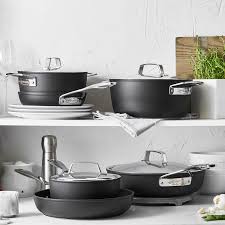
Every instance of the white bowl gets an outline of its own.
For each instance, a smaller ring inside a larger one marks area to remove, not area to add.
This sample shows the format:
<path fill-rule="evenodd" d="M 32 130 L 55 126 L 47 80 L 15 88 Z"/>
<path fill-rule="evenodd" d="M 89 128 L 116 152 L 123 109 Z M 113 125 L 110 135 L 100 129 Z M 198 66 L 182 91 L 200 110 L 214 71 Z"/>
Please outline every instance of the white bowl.
<path fill-rule="evenodd" d="M 224 194 L 225 192 L 225 175 L 210 175 L 206 173 L 204 179 L 203 184 L 200 191 L 201 194 L 207 195 Z"/>
<path fill-rule="evenodd" d="M 22 197 L 30 197 L 34 195 L 34 193 L 40 189 L 39 185 L 36 181 L 32 179 L 19 174 L 14 171 L 16 169 L 23 169 L 27 170 L 32 171 L 33 163 L 25 163 L 15 164 L 15 162 L 3 162 L 2 165 L 3 169 L 3 173 L 1 179 L 1 186 L 4 191 L 15 191 L 19 192 L 19 196 Z"/>
<path fill-rule="evenodd" d="M 202 164 L 215 164 L 215 168 L 213 169 L 225 169 L 225 152 L 221 152 L 223 151 L 219 152 L 193 152 L 189 153 L 189 162 L 191 165 Z"/>

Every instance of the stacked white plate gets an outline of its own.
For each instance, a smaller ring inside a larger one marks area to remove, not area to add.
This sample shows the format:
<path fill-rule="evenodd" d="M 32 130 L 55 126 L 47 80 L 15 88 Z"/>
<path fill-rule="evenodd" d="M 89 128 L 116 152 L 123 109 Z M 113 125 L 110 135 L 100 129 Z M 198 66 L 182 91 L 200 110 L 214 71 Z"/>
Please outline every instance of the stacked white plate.
<path fill-rule="evenodd" d="M 8 113 L 14 116 L 23 118 L 34 119 L 74 119 L 86 117 L 90 117 L 92 115 L 92 111 L 93 105 L 89 104 L 85 104 L 81 106 L 45 106 L 25 105 L 19 105 L 13 104 L 8 106 Z"/>

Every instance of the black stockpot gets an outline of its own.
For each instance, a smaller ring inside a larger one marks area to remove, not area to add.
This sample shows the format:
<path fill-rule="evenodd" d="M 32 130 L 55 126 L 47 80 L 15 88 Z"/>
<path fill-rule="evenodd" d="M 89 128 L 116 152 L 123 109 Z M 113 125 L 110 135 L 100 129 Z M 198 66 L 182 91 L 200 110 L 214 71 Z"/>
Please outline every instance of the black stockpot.
<path fill-rule="evenodd" d="M 115 113 L 126 113 L 130 115 L 135 117 L 154 118 L 169 118 L 184 117 L 191 112 L 191 93 L 183 94 L 176 95 L 169 92 L 171 85 L 180 84 L 182 89 L 185 82 L 188 82 L 184 88 L 191 89 L 191 87 L 197 85 L 201 84 L 200 82 L 187 80 L 165 79 L 110 79 L 111 82 L 116 82 L 116 85 L 110 88 L 112 104 Z"/>
<path fill-rule="evenodd" d="M 175 78 L 174 79 L 167 77 L 164 73 L 162 65 L 154 64 L 149 63 L 149 64 L 140 65 L 139 72 L 139 78 L 135 79 L 110 79 L 111 82 L 116 82 L 116 85 L 110 88 L 112 104 L 115 113 L 126 113 L 130 115 L 135 117 L 154 118 L 168 118 L 185 117 L 186 115 L 191 113 L 191 97 L 192 87 L 202 84 L 202 82 L 189 80 L 179 80 Z M 157 68 L 158 72 L 156 79 L 152 73 L 147 75 L 143 72 L 145 67 L 151 67 L 150 72 Z M 149 76 L 151 78 L 142 78 Z"/>
<path fill-rule="evenodd" d="M 182 196 L 189 195 L 198 191 L 199 191 L 203 183 L 205 172 L 205 170 L 209 168 L 209 165 L 197 165 L 189 167 L 181 164 L 175 163 L 171 163 L 167 162 L 165 153 L 160 151 L 146 151 L 145 159 L 139 162 L 127 164 L 116 165 L 108 167 L 107 170 L 108 173 L 116 174 L 121 176 L 121 188 L 126 188 L 134 191 L 136 197 L 169 197 Z M 156 153 L 161 155 L 162 161 L 156 162 L 150 160 L 150 153 Z"/>

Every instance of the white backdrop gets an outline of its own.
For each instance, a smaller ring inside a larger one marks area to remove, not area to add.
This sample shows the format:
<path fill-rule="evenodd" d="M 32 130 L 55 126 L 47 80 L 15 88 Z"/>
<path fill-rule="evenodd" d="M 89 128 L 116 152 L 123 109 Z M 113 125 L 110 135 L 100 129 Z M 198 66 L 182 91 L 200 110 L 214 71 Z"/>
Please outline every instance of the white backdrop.
<path fill-rule="evenodd" d="M 39 57 L 46 56 L 58 56 L 62 58 L 66 68 L 76 70 L 83 70 L 99 73 L 100 77 L 109 77 L 136 76 L 139 64 L 149 62 L 163 63 L 166 73 L 175 76 L 175 36 L 208 35 L 225 35 L 225 1 L 219 0 L 90 0 L 0 0 L 0 39 L 10 39 L 14 40 L 18 68 L 23 69 L 33 66 Z M 119 128 L 7 128 L 1 129 L 1 150 L 3 159 L 35 161 L 39 163 L 41 158 L 40 141 L 41 136 L 48 133 L 57 135 L 59 142 L 59 157 L 67 162 L 86 158 L 99 161 L 105 165 L 117 162 L 129 161 L 141 158 L 150 140 L 154 148 L 167 151 L 171 159 L 177 161 L 185 161 L 188 152 L 195 150 L 211 150 L 224 149 L 224 129 L 220 128 L 158 128 L 148 132 L 136 140 L 131 138 Z M 96 104 L 96 108 L 103 110 L 111 110 L 110 97 L 108 91 L 93 92 L 89 96 L 88 101 Z M 16 79 L 11 79 L 9 83 L 9 103 L 18 103 Z"/>

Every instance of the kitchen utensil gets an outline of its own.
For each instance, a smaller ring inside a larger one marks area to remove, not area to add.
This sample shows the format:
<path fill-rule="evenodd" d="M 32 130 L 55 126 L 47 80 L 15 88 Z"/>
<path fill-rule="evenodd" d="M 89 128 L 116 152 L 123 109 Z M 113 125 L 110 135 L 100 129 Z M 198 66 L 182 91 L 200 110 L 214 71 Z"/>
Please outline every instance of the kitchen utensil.
<path fill-rule="evenodd" d="M 51 176 L 53 176 L 57 174 L 57 169 L 49 163 L 49 160 L 56 160 L 56 156 L 57 140 L 55 136 L 51 135 L 47 135 L 42 137 L 42 141 L 41 144 L 43 153 L 42 156 L 42 173 L 41 175 L 43 179 L 47 182 L 49 182 Z"/>
<path fill-rule="evenodd" d="M 182 196 L 191 194 L 198 191 L 202 185 L 204 177 L 205 170 L 209 168 L 209 165 L 197 165 L 188 167 L 182 164 L 168 162 L 165 153 L 161 151 L 146 151 L 144 161 L 134 163 L 117 165 L 111 166 L 107 168 L 107 172 L 110 173 L 121 175 L 121 188 L 127 188 L 134 191 L 136 197 L 167 197 Z M 155 154 L 159 156 L 161 160 L 156 161 L 152 161 L 151 158 L 152 154 Z"/>
<path fill-rule="evenodd" d="M 40 183 L 41 187 L 41 189 L 46 189 L 44 188 L 48 187 L 49 184 L 45 181 L 44 180 L 41 176 L 37 176 L 30 171 L 22 169 L 15 169 L 15 172 L 24 176 L 35 180 Z"/>
<path fill-rule="evenodd" d="M 222 36 L 205 36 L 201 37 L 197 36 L 199 37 L 177 37 L 176 40 L 176 76 L 180 79 L 193 79 L 193 75 L 192 58 L 196 53 L 197 39 L 199 40 L 199 44 L 201 48 L 207 49 L 210 48 L 215 47 L 222 50 L 223 52 L 224 46 L 224 44 L 221 40 Z"/>
<path fill-rule="evenodd" d="M 41 113 L 33 112 L 35 113 L 26 112 L 22 112 L 8 111 L 8 113 L 14 116 L 29 119 L 42 119 L 44 120 L 51 119 L 55 120 L 54 119 L 58 120 L 63 119 L 75 119 L 87 117 L 91 116 L 93 114 L 90 112 L 67 112 L 59 113 L 61 112 L 55 113 L 44 113 L 46 112 Z"/>
<path fill-rule="evenodd" d="M 133 192 L 129 190 L 120 190 L 116 197 L 112 197 L 101 199 L 59 199 L 53 199 L 51 195 L 49 190 L 45 190 L 39 192 L 35 194 L 34 199 L 36 206 L 40 212 L 47 216 L 54 217 L 72 219 L 93 219 L 111 217 L 120 215 L 126 212 L 130 207 L 132 203 L 133 196 Z"/>
<path fill-rule="evenodd" d="M 2 165 L 3 173 L 1 176 L 1 187 L 3 191 L 16 191 L 18 192 L 20 197 L 29 197 L 33 196 L 33 194 L 39 190 L 40 190 L 40 184 L 35 181 L 27 178 L 18 174 L 13 170 L 18 169 L 23 169 L 27 170 L 32 171 L 33 165 L 33 163 L 15 162 L 3 162 Z"/>
<path fill-rule="evenodd" d="M 111 98 L 114 112 L 119 113 L 126 113 L 130 115 L 135 117 L 158 118 L 170 118 L 183 117 L 190 113 L 191 113 L 191 97 L 192 87 L 197 86 L 203 83 L 199 81 L 183 80 L 179 80 L 175 78 L 170 78 L 167 76 L 165 76 L 161 65 L 151 64 L 145 64 L 140 66 L 139 71 L 139 75 L 146 78 L 132 79 L 110 79 L 111 82 L 116 82 L 117 85 L 110 87 L 111 94 Z M 144 68 L 149 66 L 154 67 L 158 66 L 161 73 L 157 74 L 156 78 L 152 78 L 152 73 L 150 73 L 150 78 L 145 77 L 149 75 L 147 75 Z"/>
<path fill-rule="evenodd" d="M 68 173 L 63 173 L 59 175 L 52 176 L 50 179 L 50 190 L 52 198 L 63 199 L 80 199 L 101 198 L 112 197 L 116 196 L 119 192 L 120 188 L 120 176 L 118 175 L 106 174 L 102 172 L 100 167 L 99 167 L 98 163 L 90 162 L 79 162 L 71 164 Z M 97 172 L 80 172 L 74 171 L 74 167 L 80 164 L 95 165 L 98 170 Z"/>

